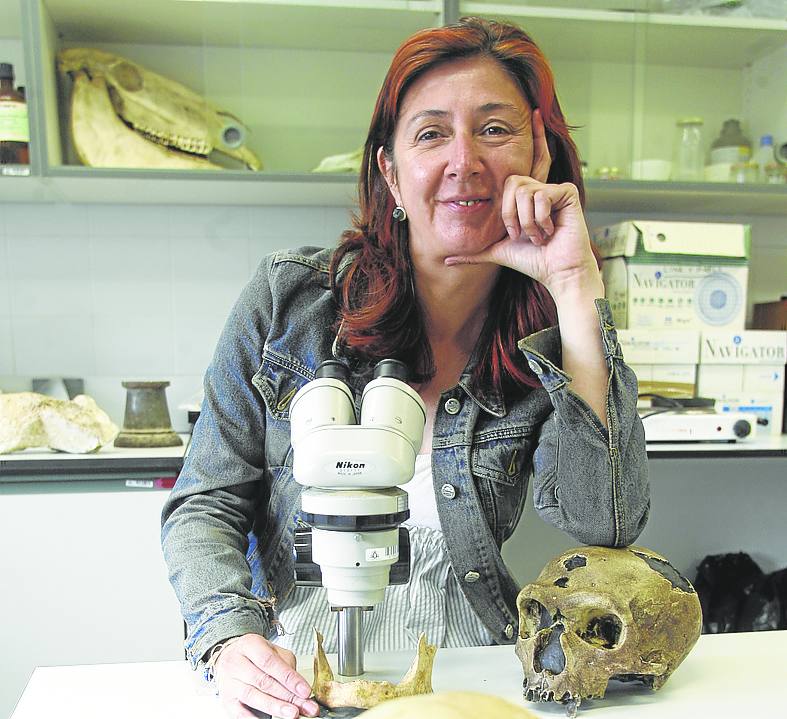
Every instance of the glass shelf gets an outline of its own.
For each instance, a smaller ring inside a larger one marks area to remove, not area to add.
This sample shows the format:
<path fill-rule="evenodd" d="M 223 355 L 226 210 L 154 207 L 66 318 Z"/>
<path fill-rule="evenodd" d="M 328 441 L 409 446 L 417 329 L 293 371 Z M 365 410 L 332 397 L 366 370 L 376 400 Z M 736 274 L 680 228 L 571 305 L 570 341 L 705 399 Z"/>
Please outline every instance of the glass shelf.
<path fill-rule="evenodd" d="M 150 204 L 352 206 L 356 204 L 357 174 L 343 174 L 208 172 L 165 171 L 154 173 L 142 170 L 117 170 L 74 167 L 53 168 L 47 177 L 0 177 L 0 201 Z M 787 185 L 658 182 L 621 180 L 604 181 L 586 180 L 588 212 L 684 213 L 702 215 L 768 215 L 787 216 Z"/>

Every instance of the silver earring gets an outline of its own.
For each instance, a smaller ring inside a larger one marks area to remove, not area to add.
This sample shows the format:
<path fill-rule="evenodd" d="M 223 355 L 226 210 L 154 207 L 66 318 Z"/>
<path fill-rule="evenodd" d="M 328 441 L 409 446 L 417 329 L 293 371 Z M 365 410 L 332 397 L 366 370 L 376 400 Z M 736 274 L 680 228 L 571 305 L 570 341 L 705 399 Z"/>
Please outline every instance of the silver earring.
<path fill-rule="evenodd" d="M 393 219 L 399 222 L 405 221 L 407 218 L 407 214 L 405 210 L 402 206 L 397 205 L 393 211 L 392 215 Z"/>

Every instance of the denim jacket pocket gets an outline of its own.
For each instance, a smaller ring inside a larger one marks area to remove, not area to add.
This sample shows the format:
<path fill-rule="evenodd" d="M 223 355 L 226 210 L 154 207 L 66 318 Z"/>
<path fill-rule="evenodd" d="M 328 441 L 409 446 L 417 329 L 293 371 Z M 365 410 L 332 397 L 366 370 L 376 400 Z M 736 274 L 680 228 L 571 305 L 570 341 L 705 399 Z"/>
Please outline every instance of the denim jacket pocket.
<path fill-rule="evenodd" d="M 252 382 L 261 395 L 266 407 L 265 448 L 266 464 L 275 481 L 286 467 L 291 466 L 292 460 L 289 410 L 293 398 L 297 392 L 308 380 L 276 357 L 270 357 L 266 353 L 263 357 L 262 365 L 252 378 Z"/>
<path fill-rule="evenodd" d="M 529 455 L 529 439 L 524 437 L 509 437 L 474 443 L 471 455 L 471 469 L 481 503 L 490 526 L 499 545 L 509 537 L 521 517 L 527 490 L 527 464 Z"/>
<path fill-rule="evenodd" d="M 291 402 L 298 390 L 306 383 L 307 379 L 292 369 L 276 357 L 269 356 L 265 353 L 262 364 L 252 378 L 252 382 L 260 393 L 265 403 L 269 415 L 275 420 L 284 420 L 289 421 L 289 410 Z"/>

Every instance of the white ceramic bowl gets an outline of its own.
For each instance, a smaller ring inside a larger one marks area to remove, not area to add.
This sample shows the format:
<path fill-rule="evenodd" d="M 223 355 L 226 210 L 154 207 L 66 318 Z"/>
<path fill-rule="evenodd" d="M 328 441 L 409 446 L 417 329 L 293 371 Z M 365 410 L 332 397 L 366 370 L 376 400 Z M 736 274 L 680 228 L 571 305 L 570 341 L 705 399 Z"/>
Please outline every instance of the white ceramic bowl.
<path fill-rule="evenodd" d="M 730 182 L 731 168 L 733 163 L 727 162 L 706 165 L 703 172 L 705 180 L 709 182 Z"/>
<path fill-rule="evenodd" d="M 646 180 L 665 181 L 670 179 L 672 163 L 670 161 L 661 159 L 644 159 L 631 162 L 631 175 L 632 179 L 641 180 Z"/>

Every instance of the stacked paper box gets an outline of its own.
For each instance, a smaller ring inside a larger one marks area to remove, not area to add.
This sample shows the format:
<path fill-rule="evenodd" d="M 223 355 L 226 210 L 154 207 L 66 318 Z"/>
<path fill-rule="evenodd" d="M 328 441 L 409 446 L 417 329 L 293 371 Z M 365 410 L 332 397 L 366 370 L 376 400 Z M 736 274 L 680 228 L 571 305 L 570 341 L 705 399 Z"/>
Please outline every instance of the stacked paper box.
<path fill-rule="evenodd" d="M 761 428 L 760 433 L 781 434 L 784 407 L 785 363 L 787 359 L 787 331 L 748 330 L 737 332 L 712 331 L 702 332 L 697 383 L 698 395 L 716 398 L 717 411 L 739 411 L 752 413 L 762 422 L 767 422 L 767 428 Z"/>
<path fill-rule="evenodd" d="M 695 396 L 696 386 L 696 370 L 699 359 L 699 349 L 700 333 L 692 330 L 624 330 L 618 330 L 618 338 L 626 361 L 632 368 L 637 376 L 640 394 L 654 394 L 662 396 L 683 398 Z"/>
<path fill-rule="evenodd" d="M 697 223 L 632 220 L 598 229 L 593 234 L 593 239 L 603 259 L 601 272 L 617 328 L 684 329 L 702 330 L 713 329 L 744 330 L 750 234 L 748 225 L 721 223 Z"/>

